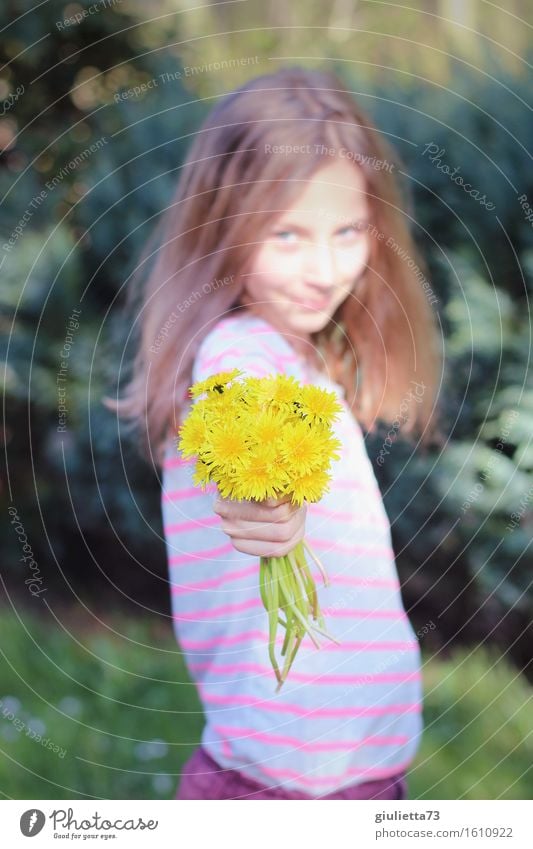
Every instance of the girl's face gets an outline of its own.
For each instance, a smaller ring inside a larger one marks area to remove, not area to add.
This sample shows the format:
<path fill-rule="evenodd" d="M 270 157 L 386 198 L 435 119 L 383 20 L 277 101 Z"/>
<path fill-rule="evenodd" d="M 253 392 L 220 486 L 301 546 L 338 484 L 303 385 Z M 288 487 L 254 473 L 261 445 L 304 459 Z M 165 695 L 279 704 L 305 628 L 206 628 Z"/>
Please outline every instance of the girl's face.
<path fill-rule="evenodd" d="M 364 178 L 358 166 L 342 160 L 336 160 L 322 167 L 307 181 L 305 189 L 295 203 L 274 221 L 256 254 L 245 280 L 241 302 L 255 314 L 265 319 L 286 336 L 291 344 L 302 349 L 308 348 L 310 334 L 324 328 L 337 308 L 352 291 L 357 280 L 365 269 L 369 254 L 370 242 L 368 230 L 369 214 Z"/>

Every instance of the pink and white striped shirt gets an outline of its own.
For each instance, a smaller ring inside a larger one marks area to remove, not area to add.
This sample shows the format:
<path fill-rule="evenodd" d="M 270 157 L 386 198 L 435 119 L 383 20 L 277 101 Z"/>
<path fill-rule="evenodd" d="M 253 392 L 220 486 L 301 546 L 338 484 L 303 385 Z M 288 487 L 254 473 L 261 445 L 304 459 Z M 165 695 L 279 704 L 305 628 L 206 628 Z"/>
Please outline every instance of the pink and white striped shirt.
<path fill-rule="evenodd" d="M 211 484 L 205 492 L 192 484 L 193 462 L 181 460 L 172 441 L 167 446 L 163 472 L 162 509 L 168 557 L 174 631 L 204 708 L 206 722 L 201 744 L 221 767 L 236 769 L 266 786 L 279 785 L 320 798 L 350 785 L 392 776 L 408 768 L 418 749 L 422 731 L 422 693 L 419 644 L 403 607 L 388 520 L 360 428 L 344 399 L 344 390 L 325 375 L 312 370 L 274 327 L 245 309 L 219 321 L 202 341 L 193 368 L 192 382 L 237 367 L 254 376 L 283 373 L 335 392 L 345 409 L 333 427 L 343 446 L 339 460 L 333 462 L 330 489 L 318 504 L 307 504 L 306 537 L 327 569 L 331 585 L 325 588 L 318 570 L 310 560 L 327 629 L 341 645 L 321 637 L 319 651 L 305 638 L 280 693 L 275 694 L 276 681 L 268 655 L 268 621 L 258 590 L 259 559 L 235 550 L 212 508 L 216 487 Z M 277 641 L 282 646 L 284 631 L 280 626 Z"/>

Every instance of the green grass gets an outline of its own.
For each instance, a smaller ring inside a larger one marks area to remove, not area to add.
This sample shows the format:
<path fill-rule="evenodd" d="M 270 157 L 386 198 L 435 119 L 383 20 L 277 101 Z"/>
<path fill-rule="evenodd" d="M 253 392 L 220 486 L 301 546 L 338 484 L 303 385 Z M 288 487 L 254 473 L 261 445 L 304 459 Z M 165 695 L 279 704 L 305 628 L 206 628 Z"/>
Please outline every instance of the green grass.
<path fill-rule="evenodd" d="M 47 623 L 25 610 L 3 609 L 0 614 L 0 744 L 4 756 L 0 760 L 0 790 L 6 798 L 25 799 L 124 799 L 174 798 L 181 767 L 198 743 L 203 725 L 202 709 L 169 625 L 147 620 L 136 622 L 119 615 L 101 622 L 93 618 L 81 619 L 78 611 L 67 611 Z M 533 794 L 532 688 L 516 669 L 481 647 L 471 653 L 463 649 L 445 662 L 424 656 L 425 728 L 422 744 L 409 773 L 409 791 L 411 799 L 531 799 Z M 30 728 L 61 749 L 55 752 L 31 737 Z"/>
<path fill-rule="evenodd" d="M 0 745 L 7 757 L 0 758 L 0 790 L 8 797 L 21 799 L 42 798 L 164 799 L 174 797 L 182 765 L 196 747 L 203 727 L 202 709 L 169 626 L 152 626 L 116 615 L 101 624 L 95 619 L 81 623 L 79 613 L 58 614 L 58 624 L 51 625 L 19 611 L 23 624 L 6 608 L 0 613 L 0 700 Z M 67 752 L 64 756 L 45 748 L 26 732 L 32 718 L 45 724 L 42 735 Z M 20 730 L 2 715 L 6 703 L 26 726 Z M 17 699 L 20 705 L 10 703 L 6 696 Z"/>
<path fill-rule="evenodd" d="M 456 650 L 447 661 L 424 657 L 424 721 L 425 729 L 421 746 L 409 773 L 409 790 L 411 798 L 430 799 L 531 799 L 533 792 L 533 689 L 525 677 L 493 648 L 476 647 Z"/>

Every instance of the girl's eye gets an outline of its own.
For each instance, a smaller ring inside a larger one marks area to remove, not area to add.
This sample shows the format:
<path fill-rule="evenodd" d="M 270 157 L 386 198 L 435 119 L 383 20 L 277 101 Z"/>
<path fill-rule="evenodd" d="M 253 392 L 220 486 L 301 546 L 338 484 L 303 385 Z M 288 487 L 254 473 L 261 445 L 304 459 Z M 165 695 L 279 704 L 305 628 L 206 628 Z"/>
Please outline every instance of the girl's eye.
<path fill-rule="evenodd" d="M 273 234 L 275 238 L 284 243 L 296 243 L 298 240 L 296 233 L 294 231 L 286 230 L 280 230 L 282 231 L 277 231 Z"/>
<path fill-rule="evenodd" d="M 360 235 L 366 228 L 368 222 L 362 221 L 347 225 L 338 229 L 335 235 L 343 241 L 348 241 Z M 282 244 L 289 245 L 296 245 L 300 243 L 300 238 L 297 232 L 289 229 L 274 231 L 272 236 Z"/>
<path fill-rule="evenodd" d="M 341 237 L 352 236 L 360 234 L 364 229 L 364 224 L 354 224 L 352 225 L 347 225 L 346 227 L 342 227 L 338 232 Z"/>

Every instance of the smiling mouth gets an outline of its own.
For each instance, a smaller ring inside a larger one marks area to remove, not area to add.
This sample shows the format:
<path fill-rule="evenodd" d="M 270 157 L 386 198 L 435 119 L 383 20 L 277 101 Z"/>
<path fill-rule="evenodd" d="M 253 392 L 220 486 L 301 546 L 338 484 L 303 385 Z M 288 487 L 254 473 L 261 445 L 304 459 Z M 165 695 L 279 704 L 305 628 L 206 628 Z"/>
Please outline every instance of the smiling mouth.
<path fill-rule="evenodd" d="M 331 302 L 329 299 L 328 300 L 316 301 L 302 300 L 297 302 L 298 305 L 307 309 L 322 310 L 326 309 Z"/>

